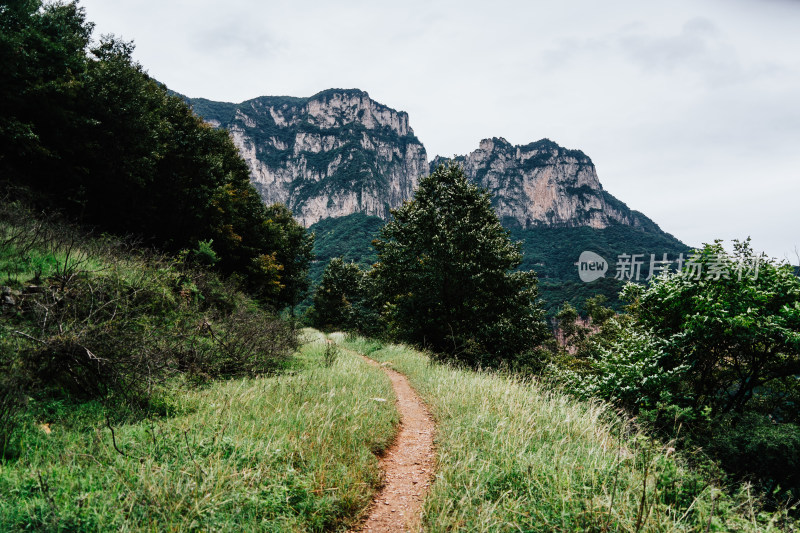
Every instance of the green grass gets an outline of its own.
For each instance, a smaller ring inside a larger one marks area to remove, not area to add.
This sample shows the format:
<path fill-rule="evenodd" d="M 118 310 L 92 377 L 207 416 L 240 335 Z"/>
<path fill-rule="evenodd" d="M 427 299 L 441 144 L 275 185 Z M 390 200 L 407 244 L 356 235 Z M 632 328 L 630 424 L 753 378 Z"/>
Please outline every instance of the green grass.
<path fill-rule="evenodd" d="M 514 379 L 498 374 L 461 370 L 431 362 L 428 356 L 403 346 L 385 346 L 363 338 L 338 336 L 337 340 L 345 346 L 386 363 L 405 374 L 429 406 L 436 420 L 437 475 L 424 505 L 423 527 L 428 532 L 459 531 L 726 531 L 777 530 L 777 518 L 759 514 L 757 505 L 745 492 L 735 497 L 728 496 L 690 468 L 668 447 L 662 446 L 638 432 L 604 404 L 579 402 L 549 386 Z"/>
<path fill-rule="evenodd" d="M 172 395 L 164 417 L 126 421 L 111 413 L 113 436 L 106 423 L 104 408 L 99 403 L 34 405 L 25 417 L 20 454 L 17 458 L 0 463 L 0 530 L 91 531 L 315 531 L 343 529 L 362 513 L 381 479 L 374 452 L 384 449 L 393 437 L 398 420 L 391 384 L 381 370 L 364 364 L 358 357 L 341 350 L 326 362 L 324 336 L 307 330 L 294 373 L 270 378 L 221 380 L 202 388 L 190 387 Z"/>

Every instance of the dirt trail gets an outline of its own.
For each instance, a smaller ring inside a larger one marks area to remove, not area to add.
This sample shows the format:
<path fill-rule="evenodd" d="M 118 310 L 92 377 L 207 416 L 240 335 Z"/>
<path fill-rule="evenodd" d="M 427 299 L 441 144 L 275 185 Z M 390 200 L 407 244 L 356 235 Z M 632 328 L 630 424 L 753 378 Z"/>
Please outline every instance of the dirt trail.
<path fill-rule="evenodd" d="M 401 418 L 399 433 L 392 445 L 384 454 L 380 462 L 385 475 L 385 484 L 375 497 L 369 510 L 366 520 L 352 531 L 364 533 L 416 531 L 423 500 L 433 476 L 435 454 L 433 444 L 435 425 L 425 405 L 410 385 L 405 376 L 362 355 L 368 363 L 382 367 L 390 378 L 397 398 L 397 405 Z"/>

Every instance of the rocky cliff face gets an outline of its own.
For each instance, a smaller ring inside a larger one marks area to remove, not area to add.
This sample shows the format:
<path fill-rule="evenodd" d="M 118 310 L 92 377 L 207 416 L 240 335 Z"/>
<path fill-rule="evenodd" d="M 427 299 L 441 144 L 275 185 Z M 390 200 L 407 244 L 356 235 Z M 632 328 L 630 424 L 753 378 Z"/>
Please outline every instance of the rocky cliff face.
<path fill-rule="evenodd" d="M 461 164 L 470 179 L 491 192 L 493 205 L 498 215 L 506 225 L 511 224 L 526 228 L 539 226 L 572 227 L 585 226 L 601 229 L 617 223 L 641 228 L 653 224 L 649 219 L 631 210 L 621 202 L 603 190 L 592 162 L 585 154 L 576 150 L 567 150 L 546 139 L 522 146 L 513 146 L 501 137 L 481 140 L 479 148 L 467 155 L 449 159 L 437 157 L 430 164 L 430 173 L 441 163 Z"/>
<path fill-rule="evenodd" d="M 364 91 L 332 89 L 308 98 L 262 97 L 239 104 L 222 104 L 199 99 L 190 101 L 198 113 L 214 126 L 227 128 L 251 169 L 252 181 L 266 203 L 285 203 L 301 223 L 308 226 L 324 218 L 360 213 L 388 218 L 390 210 L 412 196 L 419 177 L 427 173 L 427 154 L 410 127 L 407 113 L 396 111 L 374 101 Z"/>
<path fill-rule="evenodd" d="M 411 197 L 420 177 L 432 172 L 438 164 L 448 161 L 462 165 L 470 178 L 493 194 L 493 206 L 505 224 L 525 228 L 545 226 L 604 228 L 618 223 L 651 231 L 660 232 L 654 223 L 604 191 L 591 160 L 580 151 L 565 149 L 546 139 L 522 146 L 513 146 L 502 138 L 486 139 L 470 154 L 449 159 L 437 157 L 428 165 L 426 150 L 411 130 L 407 113 L 396 111 L 372 100 L 366 92 L 358 90 L 329 89 L 309 98 L 279 97 L 261 97 L 238 104 L 219 103 L 201 99 L 189 99 L 196 112 L 214 126 L 227 128 L 251 169 L 251 179 L 266 203 L 280 202 L 286 204 L 302 224 L 309 226 L 323 219 L 361 213 L 388 219 L 390 210 Z"/>

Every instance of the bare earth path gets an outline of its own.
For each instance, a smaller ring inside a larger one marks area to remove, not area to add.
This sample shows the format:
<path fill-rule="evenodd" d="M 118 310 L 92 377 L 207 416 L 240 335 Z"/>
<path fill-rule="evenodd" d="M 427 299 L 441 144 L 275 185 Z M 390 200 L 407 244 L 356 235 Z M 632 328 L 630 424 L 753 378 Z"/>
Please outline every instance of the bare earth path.
<path fill-rule="evenodd" d="M 381 458 L 381 466 L 385 474 L 385 484 L 375 497 L 365 521 L 353 531 L 366 533 L 389 532 L 405 532 L 415 530 L 418 523 L 422 503 L 433 476 L 435 454 L 433 444 L 435 425 L 425 405 L 410 385 L 405 376 L 366 357 L 362 356 L 368 363 L 382 367 L 391 380 L 397 399 L 397 405 L 401 418 L 399 433 L 392 445 Z"/>

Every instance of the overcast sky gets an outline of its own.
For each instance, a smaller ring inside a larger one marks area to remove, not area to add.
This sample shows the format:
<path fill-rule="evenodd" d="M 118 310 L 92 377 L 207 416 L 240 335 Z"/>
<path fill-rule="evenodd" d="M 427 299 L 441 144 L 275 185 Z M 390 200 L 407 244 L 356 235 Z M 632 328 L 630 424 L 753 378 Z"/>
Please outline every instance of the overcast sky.
<path fill-rule="evenodd" d="M 800 197 L 800 0 L 705 0 L 658 2 L 597 0 L 505 1 L 379 1 L 147 0 L 81 0 L 89 20 L 96 23 L 96 34 L 113 33 L 136 44 L 135 58 L 156 78 L 182 94 L 235 103 L 262 95 L 308 96 L 328 88 L 360 88 L 382 104 L 410 113 L 410 123 L 430 156 L 464 154 L 476 149 L 481 139 L 500 135 L 516 145 L 547 137 L 565 147 L 580 149 L 593 159 L 604 188 L 658 223 L 664 229 L 689 244 L 752 236 L 755 249 L 798 263 L 794 252 L 800 245 L 797 204 Z"/>

